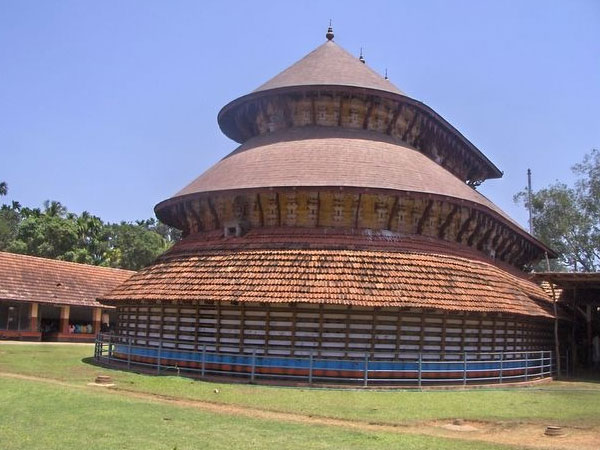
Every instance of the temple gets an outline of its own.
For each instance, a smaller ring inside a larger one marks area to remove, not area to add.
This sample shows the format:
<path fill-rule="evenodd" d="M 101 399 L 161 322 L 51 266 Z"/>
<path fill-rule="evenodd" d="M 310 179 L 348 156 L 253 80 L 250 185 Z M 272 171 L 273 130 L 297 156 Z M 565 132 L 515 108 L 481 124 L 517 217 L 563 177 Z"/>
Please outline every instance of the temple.
<path fill-rule="evenodd" d="M 182 241 L 100 300 L 117 308 L 119 337 L 112 358 L 148 364 L 162 364 L 217 373 L 250 373 L 270 377 L 306 377 L 339 381 L 369 378 L 396 382 L 409 378 L 422 380 L 476 380 L 504 369 L 504 381 L 548 373 L 553 345 L 553 308 L 547 293 L 527 278 L 525 270 L 546 255 L 555 255 L 474 188 L 487 179 L 501 177 L 501 171 L 463 135 L 432 109 L 406 94 L 336 43 L 331 28 L 321 46 L 252 92 L 227 104 L 218 115 L 219 128 L 240 146 L 176 194 L 154 208 L 160 220 L 183 231 Z M 532 365 L 530 352 L 542 357 Z"/>

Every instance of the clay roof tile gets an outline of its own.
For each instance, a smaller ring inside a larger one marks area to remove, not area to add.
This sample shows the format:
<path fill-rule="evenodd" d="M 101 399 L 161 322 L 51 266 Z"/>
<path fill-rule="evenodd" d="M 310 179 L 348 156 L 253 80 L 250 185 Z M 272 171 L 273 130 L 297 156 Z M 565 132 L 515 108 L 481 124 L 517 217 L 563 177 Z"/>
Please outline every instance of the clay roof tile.
<path fill-rule="evenodd" d="M 110 291 L 130 277 L 135 272 L 126 270 L 88 265 L 10 253 L 0 252 L 0 299 L 5 300 L 60 304 L 79 306 L 102 306 L 95 299 Z"/>

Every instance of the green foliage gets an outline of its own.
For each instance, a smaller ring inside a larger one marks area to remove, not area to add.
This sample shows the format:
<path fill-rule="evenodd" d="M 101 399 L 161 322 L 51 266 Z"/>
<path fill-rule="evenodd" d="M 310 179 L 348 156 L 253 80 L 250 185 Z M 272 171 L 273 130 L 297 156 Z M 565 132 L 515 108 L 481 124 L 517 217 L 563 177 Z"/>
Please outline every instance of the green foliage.
<path fill-rule="evenodd" d="M 583 162 L 574 166 L 573 170 L 579 177 L 573 187 L 557 182 L 532 194 L 531 202 L 534 234 L 544 242 L 559 253 L 560 258 L 551 265 L 551 270 L 595 271 L 600 270 L 600 151 L 593 149 L 590 154 L 586 155 Z M 523 190 L 515 195 L 515 201 L 529 207 L 527 192 Z M 541 269 L 546 269 L 544 261 Z"/>
<path fill-rule="evenodd" d="M 45 214 L 25 216 L 19 225 L 16 240 L 9 245 L 8 250 L 10 251 L 56 259 L 67 259 L 62 256 L 68 252 L 76 249 L 77 241 L 77 235 L 75 222 L 62 217 Z"/>
<path fill-rule="evenodd" d="M 180 232 L 153 219 L 141 220 L 134 223 L 104 223 L 100 218 L 85 211 L 79 215 L 72 213 L 59 201 L 45 201 L 42 208 L 24 208 L 17 202 L 0 206 L 0 251 L 6 251 L 82 263 L 137 270 L 149 264 L 181 237 Z M 4 190 L 0 192 L 7 192 L 6 183 L 0 183 Z"/>
<path fill-rule="evenodd" d="M 15 240 L 21 219 L 20 210 L 20 206 L 17 202 L 13 202 L 12 205 L 4 205 L 0 206 L 0 250 L 8 248 L 9 244 Z"/>
<path fill-rule="evenodd" d="M 107 265 L 115 267 L 122 267 L 134 270 L 137 270 L 147 265 L 151 262 L 159 255 L 168 249 L 171 244 L 159 234 L 141 225 L 122 222 L 119 224 L 110 224 L 103 228 L 103 241 L 108 244 L 103 265 Z"/>

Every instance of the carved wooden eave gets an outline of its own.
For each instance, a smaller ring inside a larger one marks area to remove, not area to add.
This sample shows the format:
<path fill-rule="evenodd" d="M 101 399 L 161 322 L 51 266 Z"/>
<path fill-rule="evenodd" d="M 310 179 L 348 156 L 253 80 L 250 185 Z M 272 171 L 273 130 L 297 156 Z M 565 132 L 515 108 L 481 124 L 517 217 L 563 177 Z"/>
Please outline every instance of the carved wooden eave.
<path fill-rule="evenodd" d="M 477 251 L 493 260 L 499 260 L 520 268 L 544 256 L 548 249 L 517 226 L 510 223 L 496 213 L 480 205 L 460 199 L 431 194 L 355 188 L 323 187 L 307 187 L 303 188 L 253 189 L 225 192 L 215 192 L 190 195 L 177 201 L 167 201 L 160 204 L 157 213 L 162 221 L 168 221 L 179 228 L 187 235 L 202 231 L 211 232 L 219 231 L 223 224 L 241 220 L 248 224 L 249 229 L 265 227 L 302 227 L 306 228 L 325 227 L 388 231 L 406 236 L 414 235 L 454 242 Z M 254 207 L 244 208 L 243 217 L 235 204 L 241 202 Z M 289 215 L 290 201 L 294 214 Z"/>
<path fill-rule="evenodd" d="M 307 87 L 284 88 L 271 91 L 253 93 L 239 98 L 225 106 L 219 114 L 219 123 L 224 133 L 234 140 L 241 143 L 255 136 L 293 127 L 309 125 L 342 127 L 346 126 L 381 132 L 394 137 L 422 152 L 449 170 L 464 181 L 476 186 L 486 179 L 502 177 L 502 173 L 471 143 L 438 114 L 424 104 L 405 96 L 362 88 L 333 86 L 311 86 Z M 298 120 L 291 111 L 302 106 L 306 101 L 310 111 L 310 119 L 308 123 Z M 318 119 L 315 109 L 315 102 L 318 98 L 321 106 L 327 104 L 328 118 Z M 389 112 L 378 116 L 382 121 L 381 131 L 372 120 L 375 110 L 381 108 Z M 351 113 L 359 115 L 355 126 L 349 116 L 352 102 L 358 106 Z"/>

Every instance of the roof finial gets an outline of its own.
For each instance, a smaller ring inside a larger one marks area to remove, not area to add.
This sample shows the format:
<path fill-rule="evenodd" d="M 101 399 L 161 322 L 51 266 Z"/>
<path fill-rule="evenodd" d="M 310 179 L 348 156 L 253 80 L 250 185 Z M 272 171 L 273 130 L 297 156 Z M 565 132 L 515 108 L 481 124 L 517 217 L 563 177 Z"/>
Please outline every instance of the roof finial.
<path fill-rule="evenodd" d="M 331 41 L 332 39 L 333 41 L 334 36 L 331 19 L 330 18 L 329 25 L 326 35 L 327 40 Z"/>
<path fill-rule="evenodd" d="M 361 46 L 360 50 L 360 54 L 359 59 L 364 65 L 365 63 L 365 59 L 363 55 L 363 50 Z"/>
<path fill-rule="evenodd" d="M 388 71 L 386 67 L 385 69 L 385 74 L 384 79 L 386 80 L 390 79 L 388 77 Z"/>

